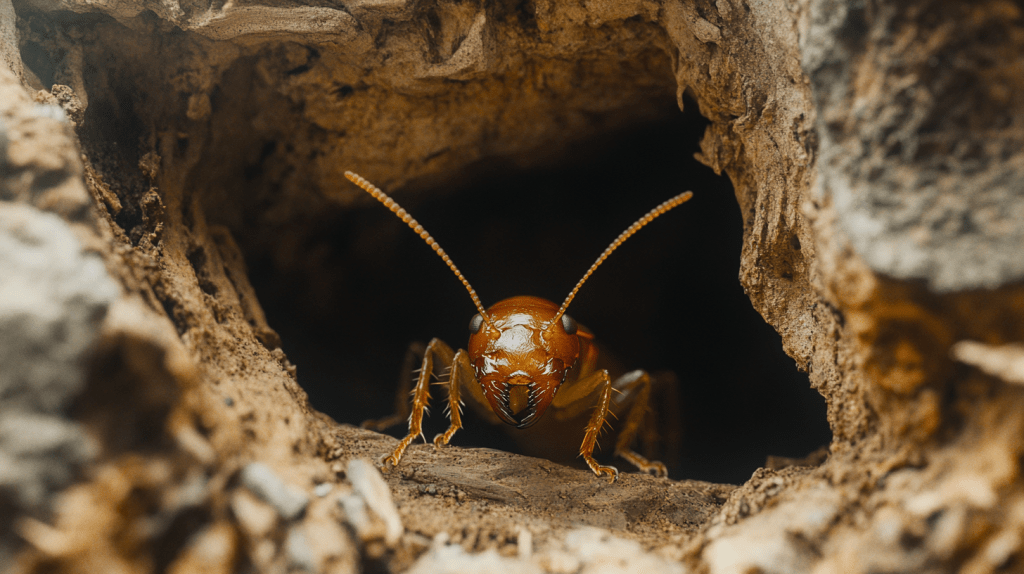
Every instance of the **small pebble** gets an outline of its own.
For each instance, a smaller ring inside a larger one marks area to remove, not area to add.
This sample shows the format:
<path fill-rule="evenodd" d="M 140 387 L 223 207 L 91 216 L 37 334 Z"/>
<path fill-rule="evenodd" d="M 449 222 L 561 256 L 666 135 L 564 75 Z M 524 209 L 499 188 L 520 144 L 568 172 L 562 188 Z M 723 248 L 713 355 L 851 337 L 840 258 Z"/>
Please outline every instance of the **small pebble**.
<path fill-rule="evenodd" d="M 385 540 L 390 547 L 396 544 L 404 531 L 397 509 L 392 499 L 390 491 L 379 471 L 368 461 L 360 459 L 352 459 L 347 466 L 347 477 L 351 481 L 355 493 L 362 497 L 368 507 L 379 517 L 383 520 L 386 526 Z"/>
<path fill-rule="evenodd" d="M 526 561 L 531 559 L 533 552 L 533 548 L 532 533 L 528 530 L 521 527 L 519 530 L 517 537 L 517 555 L 520 560 Z"/>
<path fill-rule="evenodd" d="M 330 483 L 324 483 L 316 485 L 314 489 L 314 493 L 317 497 L 322 498 L 327 496 L 332 490 L 334 485 Z"/>
<path fill-rule="evenodd" d="M 241 481 L 243 485 L 260 499 L 274 507 L 282 518 L 290 521 L 300 517 L 304 512 L 309 501 L 305 494 L 287 485 L 266 465 L 254 462 L 247 465 L 241 472 Z"/>
<path fill-rule="evenodd" d="M 63 122 L 68 122 L 68 118 L 64 110 L 59 106 L 51 104 L 34 104 L 32 111 L 32 115 L 35 117 L 55 120 Z"/>
<path fill-rule="evenodd" d="M 360 539 L 365 540 L 372 536 L 373 524 L 372 520 L 367 510 L 365 502 L 363 498 L 354 494 L 339 497 L 338 502 L 345 514 L 348 522 L 353 528 Z"/>
<path fill-rule="evenodd" d="M 257 500 L 254 495 L 245 490 L 239 489 L 232 496 L 230 504 L 232 512 L 244 532 L 250 537 L 256 539 L 266 536 L 274 529 L 278 520 L 278 514 L 273 508 L 266 504 Z"/>
<path fill-rule="evenodd" d="M 229 397 L 224 397 L 223 401 L 226 406 L 230 407 L 234 406 L 234 402 L 233 398 Z"/>

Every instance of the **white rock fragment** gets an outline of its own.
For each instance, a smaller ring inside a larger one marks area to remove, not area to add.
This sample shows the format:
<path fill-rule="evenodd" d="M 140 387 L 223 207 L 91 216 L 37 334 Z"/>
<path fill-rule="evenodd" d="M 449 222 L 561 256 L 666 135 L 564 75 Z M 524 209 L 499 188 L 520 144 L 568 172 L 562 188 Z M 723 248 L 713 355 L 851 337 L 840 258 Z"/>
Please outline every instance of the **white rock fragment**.
<path fill-rule="evenodd" d="M 333 484 L 329 483 L 322 483 L 314 486 L 314 493 L 317 497 L 322 498 L 326 497 L 333 489 Z"/>
<path fill-rule="evenodd" d="M 564 543 L 565 549 L 576 556 L 583 564 L 580 574 L 616 573 L 627 574 L 644 574 L 655 572 L 662 574 L 683 574 L 684 570 L 682 564 L 670 561 L 650 552 L 645 552 L 637 542 L 616 537 L 606 530 L 592 527 L 585 527 L 571 531 L 566 535 Z"/>
<path fill-rule="evenodd" d="M 300 527 L 294 527 L 289 530 L 284 546 L 285 552 L 289 566 L 289 570 L 300 570 L 308 572 L 317 572 L 316 561 L 314 553 L 304 532 Z"/>
<path fill-rule="evenodd" d="M 349 494 L 339 498 L 338 503 L 345 515 L 348 522 L 353 528 L 359 538 L 365 540 L 375 537 L 374 523 L 369 513 L 363 498 L 354 494 Z"/>
<path fill-rule="evenodd" d="M 778 503 L 771 512 L 764 512 L 748 517 L 742 522 L 728 529 L 718 528 L 708 536 L 713 539 L 703 552 L 703 557 L 711 574 L 729 574 L 739 572 L 810 572 L 812 561 L 798 540 L 813 540 L 830 527 L 841 509 L 842 503 L 837 492 L 822 486 L 803 491 L 798 498 Z"/>
<path fill-rule="evenodd" d="M 917 494 L 906 501 L 904 507 L 912 513 L 922 517 L 926 517 L 939 510 L 949 507 L 964 504 L 980 509 L 987 510 L 992 508 L 999 502 L 999 498 L 995 491 L 991 482 L 981 475 L 970 472 L 963 472 L 951 476 L 942 482 L 939 488 L 925 491 Z"/>
<path fill-rule="evenodd" d="M 532 533 L 527 529 L 521 527 L 518 532 L 517 539 L 517 555 L 522 560 L 528 560 L 532 557 L 533 551 L 533 546 Z"/>
<path fill-rule="evenodd" d="M 541 574 L 542 570 L 534 563 L 513 558 L 502 557 L 494 548 L 481 553 L 468 553 L 459 545 L 447 545 L 448 536 L 442 532 L 436 536 L 430 549 L 413 564 L 406 574 L 463 574 L 467 573 L 480 574 Z"/>
<path fill-rule="evenodd" d="M 250 537 L 255 539 L 267 536 L 276 525 L 278 520 L 278 513 L 268 505 L 256 500 L 254 496 L 245 490 L 237 490 L 232 496 L 230 504 L 232 512 L 244 532 Z"/>
<path fill-rule="evenodd" d="M 997 377 L 1007 382 L 1024 386 L 1024 345 L 1014 344 L 999 346 L 988 345 L 983 343 L 964 340 L 953 345 L 950 352 L 953 358 L 963 363 L 976 367 L 987 374 Z"/>
<path fill-rule="evenodd" d="M 581 561 L 570 553 L 558 550 L 552 550 L 535 556 L 535 562 L 546 572 L 553 574 L 574 574 L 580 571 L 582 565 Z"/>
<path fill-rule="evenodd" d="M 32 109 L 32 114 L 34 117 L 54 120 L 62 122 L 68 122 L 68 118 L 63 109 L 59 106 L 51 104 L 35 104 Z"/>
<path fill-rule="evenodd" d="M 247 465 L 241 472 L 241 483 L 256 496 L 273 507 L 281 517 L 287 520 L 293 520 L 301 516 L 308 504 L 309 500 L 306 494 L 285 484 L 269 467 L 261 463 L 254 462 Z"/>
<path fill-rule="evenodd" d="M 366 505 L 385 525 L 385 542 L 390 546 L 396 545 L 404 530 L 397 509 L 392 499 L 390 491 L 379 471 L 368 461 L 360 459 L 353 459 L 347 465 L 346 474 L 352 485 L 355 494 L 362 498 Z"/>
<path fill-rule="evenodd" d="M 200 462 L 206 465 L 213 465 L 216 461 L 216 452 L 207 440 L 191 425 L 177 425 L 174 430 L 174 437 L 178 445 L 184 450 L 192 455 Z"/>

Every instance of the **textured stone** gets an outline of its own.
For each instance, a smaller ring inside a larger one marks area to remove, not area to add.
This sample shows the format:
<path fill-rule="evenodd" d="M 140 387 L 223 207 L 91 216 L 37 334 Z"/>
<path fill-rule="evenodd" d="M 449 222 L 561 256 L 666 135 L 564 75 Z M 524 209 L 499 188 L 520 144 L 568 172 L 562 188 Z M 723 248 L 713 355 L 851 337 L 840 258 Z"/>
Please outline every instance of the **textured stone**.
<path fill-rule="evenodd" d="M 64 418 L 73 400 L 82 392 L 86 377 L 86 360 L 95 343 L 100 323 L 109 304 L 120 295 L 99 257 L 84 252 L 80 243 L 62 219 L 29 206 L 0 201 L 0 314 L 0 492 L 0 507 L 8 518 L 0 526 L 0 555 L 5 554 L 17 543 L 11 539 L 12 518 L 22 513 L 41 517 L 51 508 L 52 496 L 76 479 L 83 465 L 96 455 L 96 447 L 79 425 Z"/>
<path fill-rule="evenodd" d="M 293 522 L 241 515 L 252 568 L 267 571 L 337 562 L 350 572 L 364 559 L 380 560 L 382 568 L 540 569 L 571 573 L 639 563 L 645 569 L 804 571 L 990 571 L 1011 565 L 1021 551 L 1024 391 L 985 374 L 1014 378 L 1018 363 L 1004 351 L 1023 339 L 1021 170 L 1021 29 L 1018 3 L 990 0 L 949 7 L 937 1 L 846 3 L 831 0 L 682 2 L 673 0 L 489 3 L 364 0 L 326 6 L 267 6 L 245 1 L 214 7 L 189 2 L 26 0 L 16 3 L 18 42 L 36 59 L 23 76 L 65 87 L 27 93 L 15 72 L 0 69 L 0 133 L 6 134 L 0 198 L 44 207 L 80 225 L 134 299 L 118 313 L 165 335 L 144 349 L 120 338 L 121 355 L 151 367 L 119 370 L 121 388 L 182 388 L 182 404 L 167 420 L 208 436 L 211 485 L 227 484 L 243 461 L 267 461 L 243 470 L 241 480 Z M 825 463 L 795 460 L 782 470 L 757 470 L 741 488 L 626 477 L 612 489 L 578 472 L 487 450 L 411 447 L 401 467 L 384 479 L 367 463 L 341 464 L 393 449 L 392 439 L 338 426 L 311 408 L 246 279 L 245 259 L 320 264 L 310 230 L 346 217 L 366 198 L 337 184 L 351 167 L 398 195 L 443 193 L 490 160 L 517 167 L 551 164 L 576 140 L 661 116 L 659 102 L 688 94 L 709 122 L 699 159 L 732 180 L 744 226 L 738 278 L 756 310 L 781 334 L 783 346 L 825 398 L 834 439 Z M 118 554 L 120 532 L 154 532 L 97 511 L 105 529 L 32 524 L 24 533 L 38 551 L 57 555 L 65 536 L 103 549 L 99 569 L 132 571 L 146 552 Z M 2 456 L 61 451 L 74 439 L 66 421 L 40 421 L 35 411 L 10 425 L 38 431 Z M 269 469 L 285 469 L 308 484 L 341 483 L 340 468 L 354 487 L 335 500 L 292 496 Z M 172 539 L 167 554 L 231 557 L 232 526 L 191 546 Z M 677 561 L 666 566 L 608 531 L 626 531 Z M 60 386 L 52 393 L 16 395 L 14 404 L 67 404 Z M 58 376 L 67 355 L 40 355 L 39 381 Z M 365 544 L 358 551 L 346 544 L 335 514 L 344 513 Z M 526 524 L 534 533 L 533 556 L 517 560 L 517 534 Z M 101 493 L 138 475 L 112 472 L 89 483 Z M 13 323 L 18 345 L 39 339 L 32 323 Z M 330 501 L 315 530 L 301 509 Z M 312 550 L 281 547 L 301 526 Z M 5 58 L 17 53 L 8 23 L 0 23 Z M 579 532 L 565 523 L 584 521 L 608 528 Z M 155 419 L 133 404 L 127 420 Z M 174 482 L 144 474 L 153 490 Z M 84 119 L 68 123 L 55 102 Z M 31 308 L 46 311 L 46 289 Z M 130 498 L 122 488 L 108 511 Z M 421 538 L 441 534 L 429 551 Z M 123 444 L 129 458 L 146 454 Z M 36 489 L 25 500 L 52 496 Z"/>
<path fill-rule="evenodd" d="M 361 459 L 355 459 L 349 462 L 346 471 L 347 477 L 351 482 L 355 493 L 364 500 L 366 505 L 385 525 L 384 540 L 389 545 L 393 545 L 397 542 L 403 531 L 401 520 L 391 496 L 390 490 L 377 469 L 368 462 Z"/>
<path fill-rule="evenodd" d="M 940 5 L 926 0 L 892 5 L 873 12 L 866 6 L 835 0 L 811 1 L 803 64 L 811 80 L 820 122 L 821 181 L 817 193 L 830 199 L 838 214 L 839 226 L 859 255 L 878 273 L 900 279 L 925 281 L 936 292 L 994 288 L 1024 279 L 1024 261 L 1018 250 L 1024 242 L 1024 65 L 1020 57 L 1024 44 L 1019 32 L 1020 5 L 999 1 L 979 2 L 941 11 L 943 17 L 923 23 L 918 17 Z M 989 42 L 995 34 L 1006 41 Z"/>
<path fill-rule="evenodd" d="M 296 520 L 305 510 L 309 501 L 308 495 L 288 485 L 275 474 L 271 468 L 261 463 L 250 463 L 244 467 L 239 478 L 243 485 L 259 498 L 273 507 L 284 520 Z"/>

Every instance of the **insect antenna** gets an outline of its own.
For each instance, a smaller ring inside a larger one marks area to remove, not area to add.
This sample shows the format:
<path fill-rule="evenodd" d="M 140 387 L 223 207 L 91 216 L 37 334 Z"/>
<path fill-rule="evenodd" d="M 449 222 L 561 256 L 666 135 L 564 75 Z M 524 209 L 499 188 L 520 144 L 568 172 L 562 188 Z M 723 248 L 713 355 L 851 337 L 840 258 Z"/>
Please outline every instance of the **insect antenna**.
<path fill-rule="evenodd" d="M 576 285 L 564 301 L 556 314 L 549 324 L 549 328 L 557 324 L 581 287 L 598 267 L 625 241 L 643 227 L 661 215 L 689 200 L 693 195 L 691 191 L 687 191 L 665 201 L 647 213 L 619 235 L 601 254 Z"/>
<path fill-rule="evenodd" d="M 428 244 L 444 261 L 466 288 L 479 313 L 489 325 L 494 326 L 475 291 L 446 253 L 426 230 L 402 207 L 384 192 L 362 177 L 352 171 L 346 171 L 344 174 L 347 179 L 371 195 L 385 206 L 404 222 Z"/>

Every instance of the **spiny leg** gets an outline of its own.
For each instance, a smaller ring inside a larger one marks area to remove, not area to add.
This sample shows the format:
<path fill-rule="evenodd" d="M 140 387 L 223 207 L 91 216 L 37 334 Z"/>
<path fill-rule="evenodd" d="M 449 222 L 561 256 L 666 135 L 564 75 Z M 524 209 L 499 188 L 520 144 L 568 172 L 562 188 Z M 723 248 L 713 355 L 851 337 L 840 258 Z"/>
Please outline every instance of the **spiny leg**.
<path fill-rule="evenodd" d="M 410 412 L 410 402 L 411 386 L 413 375 L 419 372 L 413 369 L 416 362 L 421 362 L 427 350 L 421 341 L 410 344 L 403 361 L 399 383 L 397 388 L 395 410 L 393 414 L 379 419 L 372 419 L 364 421 L 360 424 L 361 428 L 374 430 L 380 432 L 408 419 Z"/>
<path fill-rule="evenodd" d="M 598 476 L 608 475 L 613 483 L 617 480 L 619 472 L 615 467 L 600 465 L 593 457 L 593 452 L 596 446 L 598 435 L 605 424 L 605 420 L 608 413 L 613 389 L 608 372 L 602 369 L 591 374 L 584 378 L 577 381 L 575 385 L 582 389 L 596 388 L 600 389 L 597 406 L 591 416 L 586 426 L 584 439 L 580 449 L 580 454 L 591 470 Z"/>
<path fill-rule="evenodd" d="M 448 443 L 457 430 L 462 429 L 461 414 L 461 390 L 464 386 L 477 384 L 474 371 L 465 350 L 461 349 L 454 356 L 447 384 L 448 388 L 448 406 L 450 422 L 449 428 L 443 433 L 436 435 L 433 441 L 436 449 L 448 444 Z"/>
<path fill-rule="evenodd" d="M 435 357 L 440 365 L 450 365 L 454 357 L 452 349 L 440 339 L 435 338 L 430 341 L 425 351 L 422 364 L 413 393 L 412 407 L 409 419 L 409 431 L 406 437 L 402 439 L 391 455 L 387 455 L 382 458 L 381 462 L 385 470 L 389 470 L 398 464 L 405 451 L 415 438 L 422 435 L 422 424 L 423 416 L 430 398 L 429 390 L 431 377 L 433 372 Z"/>
<path fill-rule="evenodd" d="M 618 377 L 612 387 L 621 393 L 616 397 L 616 404 L 626 404 L 633 397 L 632 405 L 620 429 L 615 448 L 615 454 L 625 459 L 642 471 L 661 477 L 667 476 L 667 469 L 663 463 L 649 460 L 633 450 L 631 446 L 647 414 L 651 390 L 651 380 L 647 372 L 643 370 L 636 370 Z"/>

